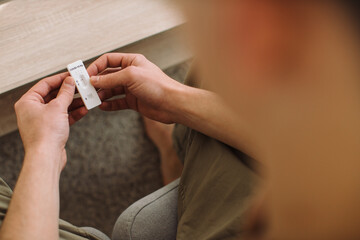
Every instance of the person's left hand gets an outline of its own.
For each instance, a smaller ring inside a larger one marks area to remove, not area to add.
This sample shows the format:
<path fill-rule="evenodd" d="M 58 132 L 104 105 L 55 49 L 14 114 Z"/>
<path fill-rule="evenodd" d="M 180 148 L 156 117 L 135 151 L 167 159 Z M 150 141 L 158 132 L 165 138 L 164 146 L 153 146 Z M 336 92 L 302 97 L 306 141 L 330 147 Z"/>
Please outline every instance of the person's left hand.
<path fill-rule="evenodd" d="M 47 149 L 51 150 L 54 154 L 58 154 L 62 156 L 59 165 L 61 170 L 65 166 L 66 158 L 65 146 L 69 135 L 69 125 L 73 124 L 87 114 L 87 110 L 79 100 L 73 101 L 75 86 L 74 80 L 70 77 L 68 73 L 64 73 L 43 79 L 22 96 L 19 101 L 15 104 L 15 108 L 17 119 L 19 129 L 26 153 L 33 149 L 40 150 Z"/>

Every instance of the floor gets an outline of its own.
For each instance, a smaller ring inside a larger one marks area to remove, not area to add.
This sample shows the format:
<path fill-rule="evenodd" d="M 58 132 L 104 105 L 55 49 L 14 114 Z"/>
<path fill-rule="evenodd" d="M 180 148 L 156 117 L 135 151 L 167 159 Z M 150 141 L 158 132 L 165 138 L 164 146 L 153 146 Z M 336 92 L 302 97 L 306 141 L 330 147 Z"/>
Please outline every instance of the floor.
<path fill-rule="evenodd" d="M 83 119 L 72 127 L 67 147 L 68 159 L 67 165 L 61 176 L 60 188 L 61 200 L 61 218 L 75 225 L 95 227 L 111 236 L 112 227 L 120 213 L 138 199 L 162 187 L 158 152 L 152 143 L 145 134 L 141 117 L 136 112 L 126 111 L 110 113 L 93 110 Z M 11 187 L 15 185 L 24 155 L 21 141 L 18 130 L 0 138 L 0 175 Z M 182 82 L 190 66 L 187 62 L 166 71 L 168 75 Z"/>

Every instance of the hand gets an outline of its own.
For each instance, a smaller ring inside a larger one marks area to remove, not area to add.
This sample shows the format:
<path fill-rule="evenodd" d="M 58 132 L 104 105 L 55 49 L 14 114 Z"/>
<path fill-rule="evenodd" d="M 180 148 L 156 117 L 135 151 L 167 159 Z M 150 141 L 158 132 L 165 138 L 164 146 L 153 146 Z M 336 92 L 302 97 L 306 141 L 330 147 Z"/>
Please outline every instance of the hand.
<path fill-rule="evenodd" d="M 48 149 L 54 152 L 61 154 L 61 170 L 66 162 L 66 156 L 65 147 L 69 134 L 69 125 L 74 123 L 86 115 L 87 111 L 85 107 L 76 100 L 72 105 L 75 88 L 74 80 L 68 76 L 68 72 L 43 79 L 39 82 L 20 98 L 20 100 L 15 104 L 15 108 L 19 130 L 21 135 L 24 146 L 26 152 L 30 151 L 34 149 L 39 150 L 39 148 Z"/>
<path fill-rule="evenodd" d="M 185 87 L 185 86 L 170 78 L 155 65 L 149 61 L 142 55 L 134 54 L 111 53 L 104 55 L 91 64 L 88 70 L 93 86 L 102 89 L 98 92 L 101 99 L 109 99 L 115 96 L 125 95 L 125 97 L 103 102 L 100 108 L 106 111 L 113 111 L 127 109 L 131 109 L 139 112 L 149 118 L 165 123 L 173 123 L 174 119 L 171 113 L 172 107 L 172 94 L 178 89 Z M 119 71 L 99 76 L 108 68 L 121 68 Z"/>

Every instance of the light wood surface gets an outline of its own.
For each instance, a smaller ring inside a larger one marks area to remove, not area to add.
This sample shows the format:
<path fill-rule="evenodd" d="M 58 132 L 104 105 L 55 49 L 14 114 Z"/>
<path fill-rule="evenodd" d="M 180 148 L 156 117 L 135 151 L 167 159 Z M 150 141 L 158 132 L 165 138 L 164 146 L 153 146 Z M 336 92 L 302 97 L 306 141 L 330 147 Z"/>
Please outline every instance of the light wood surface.
<path fill-rule="evenodd" d="M 105 52 L 111 51 L 149 37 L 177 26 L 183 22 L 182 18 L 174 8 L 171 0 L 48 0 L 14 0 L 0 2 L 0 94 L 33 81 L 51 73 L 61 70 L 69 63 L 79 59 L 87 60 Z"/>

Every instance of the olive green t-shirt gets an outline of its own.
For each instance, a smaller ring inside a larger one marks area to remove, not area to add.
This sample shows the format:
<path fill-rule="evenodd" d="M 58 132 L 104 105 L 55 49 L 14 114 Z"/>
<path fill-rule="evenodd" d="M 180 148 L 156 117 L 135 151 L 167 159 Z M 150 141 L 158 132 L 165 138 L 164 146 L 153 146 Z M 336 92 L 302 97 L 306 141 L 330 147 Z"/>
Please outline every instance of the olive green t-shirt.
<path fill-rule="evenodd" d="M 180 159 L 184 161 L 184 168 L 179 187 L 178 208 L 178 218 L 179 222 L 177 232 L 177 239 L 181 240 L 194 239 L 198 240 L 211 239 L 241 239 L 242 227 L 244 223 L 244 213 L 248 209 L 255 187 L 260 179 L 257 174 L 252 168 L 251 159 L 228 146 L 218 141 L 186 127 L 181 125 L 176 125 L 173 136 L 175 148 L 176 148 Z"/>

